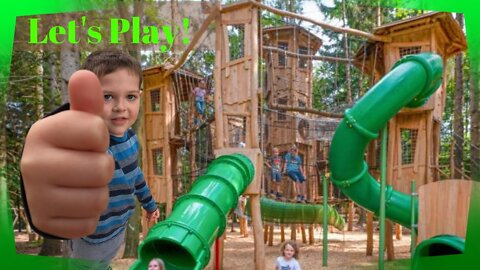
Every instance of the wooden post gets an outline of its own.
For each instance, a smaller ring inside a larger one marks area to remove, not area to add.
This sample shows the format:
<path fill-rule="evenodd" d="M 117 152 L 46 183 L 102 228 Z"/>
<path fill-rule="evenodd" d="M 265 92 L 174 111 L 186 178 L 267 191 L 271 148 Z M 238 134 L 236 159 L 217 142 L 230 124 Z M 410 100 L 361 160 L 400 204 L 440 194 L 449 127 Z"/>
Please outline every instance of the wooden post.
<path fill-rule="evenodd" d="M 264 227 L 264 244 L 266 244 L 268 240 L 268 238 L 269 232 L 268 234 L 269 229 L 269 225 L 267 224 L 265 224 Z"/>
<path fill-rule="evenodd" d="M 393 222 L 389 220 L 386 220 L 385 241 L 385 246 L 387 253 L 387 260 L 390 261 L 395 259 L 394 249 L 393 240 Z"/>
<path fill-rule="evenodd" d="M 302 241 L 305 245 L 307 242 L 306 234 L 305 229 L 305 227 L 302 223 L 300 227 L 301 228 L 302 240 Z"/>
<path fill-rule="evenodd" d="M 353 201 L 349 201 L 348 208 L 348 223 L 347 230 L 349 231 L 353 231 L 353 227 L 354 211 L 354 203 Z"/>
<path fill-rule="evenodd" d="M 260 195 L 251 195 L 251 202 L 252 222 L 254 238 L 255 258 L 255 266 L 257 270 L 265 269 L 265 254 L 262 231 L 262 221 L 260 209 Z"/>
<path fill-rule="evenodd" d="M 269 227 L 268 245 L 269 246 L 273 246 L 273 242 L 274 230 L 274 224 L 270 224 Z"/>
<path fill-rule="evenodd" d="M 284 224 L 281 224 L 280 227 L 280 233 L 281 239 L 281 243 L 285 242 L 285 235 Z"/>
<path fill-rule="evenodd" d="M 330 198 L 334 197 L 333 196 L 333 192 L 334 188 L 333 189 L 333 184 L 330 180 L 328 194 L 329 199 Z M 328 198 L 327 199 L 328 201 Z"/>
<path fill-rule="evenodd" d="M 373 254 L 373 218 L 374 216 L 372 212 L 368 211 L 367 212 L 367 221 L 366 223 L 367 237 L 366 256 L 372 256 Z"/>
<path fill-rule="evenodd" d="M 309 244 L 312 245 L 314 244 L 314 230 L 313 226 L 315 225 L 311 224 L 310 224 L 308 228 L 309 234 Z"/>
<path fill-rule="evenodd" d="M 296 224 L 292 224 L 291 227 L 291 240 L 297 241 L 296 240 Z"/>
<path fill-rule="evenodd" d="M 397 240 L 401 240 L 403 235 L 402 230 L 402 226 L 399 224 L 395 224 L 395 228 L 396 238 Z"/>

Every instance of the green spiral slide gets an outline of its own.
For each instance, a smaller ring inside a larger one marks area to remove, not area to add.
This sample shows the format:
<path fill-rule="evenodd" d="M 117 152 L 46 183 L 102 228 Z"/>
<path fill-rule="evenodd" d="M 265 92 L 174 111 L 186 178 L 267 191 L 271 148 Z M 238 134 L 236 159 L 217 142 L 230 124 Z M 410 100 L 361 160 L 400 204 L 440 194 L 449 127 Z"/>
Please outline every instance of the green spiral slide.
<path fill-rule="evenodd" d="M 208 167 L 207 171 L 204 175 L 197 178 L 190 192 L 177 200 L 170 216 L 164 221 L 159 223 L 152 228 L 143 242 L 139 247 L 139 257 L 130 269 L 139 270 L 147 270 L 149 261 L 153 258 L 161 258 L 165 263 L 167 269 L 179 269 L 192 270 L 203 269 L 208 263 L 210 259 L 210 247 L 216 238 L 222 235 L 226 226 L 226 217 L 232 208 L 236 206 L 238 199 L 253 179 L 254 173 L 254 166 L 247 156 L 239 154 L 221 156 L 214 160 Z"/>
<path fill-rule="evenodd" d="M 333 183 L 337 186 L 349 197 L 358 204 L 378 215 L 380 207 L 380 185 L 368 172 L 368 166 L 364 160 L 364 153 L 369 142 L 378 137 L 378 131 L 386 125 L 390 119 L 404 106 L 413 108 L 421 106 L 427 102 L 430 95 L 436 91 L 442 82 L 442 60 L 438 55 L 430 53 L 406 56 L 395 64 L 390 72 L 385 76 L 350 109 L 345 112 L 345 116 L 335 132 L 331 145 L 329 160 Z M 410 209 L 411 199 L 409 195 L 393 190 L 391 186 L 387 186 L 386 193 L 386 217 L 406 227 L 411 227 L 411 214 Z M 458 252 L 463 252 L 463 246 L 452 236 L 440 236 L 433 239 L 426 240 L 424 244 L 418 247 L 424 250 L 417 250 L 418 256 L 429 256 L 431 247 L 441 245 L 451 246 L 444 250 L 454 250 Z M 418 210 L 418 201 L 414 201 L 415 207 Z M 442 248 L 435 248 L 436 251 Z"/>
<path fill-rule="evenodd" d="M 260 202 L 261 204 L 262 221 L 286 224 L 323 224 L 323 205 L 305 204 L 281 202 L 263 197 L 262 197 Z M 340 230 L 343 229 L 345 222 L 344 218 L 332 207 L 328 207 L 328 224 Z M 247 216 L 249 213 L 249 208 L 247 204 Z"/>

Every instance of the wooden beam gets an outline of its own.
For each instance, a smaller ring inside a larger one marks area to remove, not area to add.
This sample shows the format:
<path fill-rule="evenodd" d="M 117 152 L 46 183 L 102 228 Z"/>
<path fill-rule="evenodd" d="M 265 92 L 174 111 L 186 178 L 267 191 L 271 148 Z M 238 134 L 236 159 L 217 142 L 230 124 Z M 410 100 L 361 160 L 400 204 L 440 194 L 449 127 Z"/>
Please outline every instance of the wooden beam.
<path fill-rule="evenodd" d="M 269 230 L 268 242 L 268 246 L 273 246 L 274 229 L 274 225 L 272 224 L 271 224 L 268 226 L 270 227 Z"/>
<path fill-rule="evenodd" d="M 353 227 L 354 211 L 354 202 L 352 201 L 350 201 L 348 205 L 348 222 L 347 231 L 353 231 Z"/>
<path fill-rule="evenodd" d="M 300 19 L 311 23 L 321 27 L 327 29 L 337 32 L 347 33 L 352 35 L 357 36 L 363 37 L 374 41 L 389 42 L 390 38 L 382 36 L 375 35 L 370 33 L 361 31 L 356 29 L 338 27 L 333 25 L 298 14 L 274 8 L 264 4 L 251 0 L 248 2 L 251 3 L 255 6 L 261 9 L 266 10 L 278 15 L 294 18 Z"/>
<path fill-rule="evenodd" d="M 211 124 L 211 123 L 215 121 L 215 115 L 213 115 L 205 121 L 200 125 L 195 125 L 191 128 L 188 130 L 183 132 L 185 135 L 193 133 L 202 128 L 206 126 Z"/>
<path fill-rule="evenodd" d="M 332 118 L 343 118 L 344 116 L 343 114 L 339 113 L 335 113 L 325 112 L 313 109 L 307 108 L 294 107 L 279 105 L 270 105 L 270 109 L 276 110 L 293 111 L 305 113 L 310 113 L 315 114 L 321 116 Z"/>
<path fill-rule="evenodd" d="M 305 227 L 302 223 L 300 227 L 301 228 L 302 242 L 302 243 L 306 244 L 307 242 Z"/>
<path fill-rule="evenodd" d="M 368 211 L 367 212 L 367 221 L 366 226 L 367 236 L 366 255 L 368 256 L 372 256 L 373 254 L 373 220 L 374 216 L 372 212 Z"/>
<path fill-rule="evenodd" d="M 214 7 L 213 9 L 212 7 L 212 11 L 210 14 L 205 20 L 198 31 L 197 31 L 187 47 L 183 52 L 179 60 L 164 73 L 163 78 L 165 78 L 168 76 L 184 64 L 188 56 L 197 44 L 197 43 L 206 31 L 210 25 L 216 18 L 220 13 L 220 9 L 218 7 Z"/>
<path fill-rule="evenodd" d="M 268 234 L 269 230 L 269 224 L 265 223 L 264 226 L 264 244 L 267 244 L 269 233 Z"/>
<path fill-rule="evenodd" d="M 314 244 L 314 226 L 315 225 L 311 224 L 308 226 L 309 238 L 309 244 L 312 245 Z"/>
<path fill-rule="evenodd" d="M 394 248 L 393 241 L 393 222 L 389 220 L 386 220 L 386 223 L 385 228 L 386 226 L 385 235 L 385 247 L 387 251 L 387 260 L 390 261 L 394 260 L 395 258 Z"/>
<path fill-rule="evenodd" d="M 300 54 L 274 47 L 263 45 L 263 50 L 273 51 L 281 53 L 290 56 L 301 58 L 306 58 L 312 60 L 328 61 L 333 62 L 338 62 L 351 64 L 354 60 L 354 59 L 335 57 L 327 56 Z"/>
<path fill-rule="evenodd" d="M 403 235 L 402 230 L 402 226 L 399 224 L 395 224 L 395 228 L 396 238 L 397 240 L 401 240 Z"/>

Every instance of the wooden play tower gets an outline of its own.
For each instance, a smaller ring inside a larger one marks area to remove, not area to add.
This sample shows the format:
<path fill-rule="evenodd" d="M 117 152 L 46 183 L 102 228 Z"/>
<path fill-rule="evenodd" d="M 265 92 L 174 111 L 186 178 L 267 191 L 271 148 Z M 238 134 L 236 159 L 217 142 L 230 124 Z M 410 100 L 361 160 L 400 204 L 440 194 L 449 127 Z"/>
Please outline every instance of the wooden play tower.
<path fill-rule="evenodd" d="M 264 58 L 266 63 L 265 72 L 265 99 L 269 108 L 276 108 L 282 106 L 312 109 L 312 71 L 313 67 L 311 59 L 299 56 L 316 54 L 322 44 L 321 39 L 299 26 L 289 25 L 285 26 L 275 27 L 263 29 Z M 265 144 L 267 152 L 271 153 L 272 147 L 277 147 L 282 156 L 287 153 L 292 145 L 296 144 L 300 155 L 303 161 L 304 169 L 307 179 L 317 176 L 315 166 L 304 166 L 316 163 L 316 141 L 308 138 L 309 124 L 308 120 L 311 116 L 306 113 L 294 112 L 287 112 L 279 109 L 276 113 L 268 113 L 266 120 L 266 140 Z M 309 185 L 307 196 L 309 200 L 314 199 L 311 186 L 317 181 L 306 181 Z M 286 184 L 292 181 L 281 181 Z"/>
<path fill-rule="evenodd" d="M 442 84 L 425 105 L 414 109 L 404 108 L 395 116 L 391 119 L 388 125 L 388 148 L 387 181 L 395 189 L 410 195 L 411 180 L 415 180 L 417 188 L 441 180 L 440 170 L 438 166 L 440 141 L 440 130 L 446 95 L 446 74 L 447 60 L 456 54 L 467 49 L 466 40 L 462 30 L 450 13 L 436 12 L 381 26 L 374 30 L 373 34 L 386 38 L 387 42 L 371 41 L 356 54 L 354 64 L 378 81 L 391 69 L 393 64 L 405 55 L 427 52 L 433 52 L 438 54 L 443 58 L 444 74 Z M 378 147 L 369 147 L 368 157 L 370 168 L 379 168 Z M 438 220 L 433 224 L 435 218 L 430 218 L 429 223 L 419 224 L 419 238 L 423 238 L 422 232 L 427 232 L 426 227 L 438 228 L 439 224 L 444 221 Z M 422 219 L 422 213 L 438 209 L 438 214 L 445 209 L 440 206 L 444 203 L 438 206 L 429 205 L 429 209 L 420 209 L 420 219 Z M 443 196 L 435 192 L 424 192 L 425 196 L 419 198 L 421 206 L 423 200 L 433 200 L 428 196 Z M 401 231 L 401 227 L 397 226 L 397 232 Z M 387 241 L 392 238 L 387 236 Z M 456 195 L 450 198 L 456 203 L 453 199 Z"/>
<path fill-rule="evenodd" d="M 266 139 L 264 146 L 267 154 L 274 147 L 278 147 L 281 153 L 287 152 L 293 143 L 297 145 L 304 164 L 316 164 L 317 159 L 326 159 L 328 148 L 320 150 L 318 141 L 308 134 L 313 116 L 306 111 L 312 108 L 312 58 L 323 43 L 318 37 L 298 26 L 283 26 L 261 29 L 259 10 L 264 9 L 278 14 L 296 17 L 300 16 L 279 11 L 254 1 L 247 1 L 226 6 L 210 5 L 208 17 L 192 39 L 191 43 L 173 67 L 158 66 L 146 69 L 144 75 L 143 129 L 141 133 L 143 164 L 145 175 L 153 195 L 158 202 L 165 205 L 165 211 L 168 216 L 176 199 L 178 183 L 173 178 L 178 169 L 178 150 L 182 147 L 195 151 L 193 119 L 194 113 L 191 90 L 202 78 L 196 74 L 179 69 L 204 32 L 214 21 L 216 35 L 214 81 L 214 116 L 209 123 L 215 156 L 243 152 L 255 165 L 255 178 L 244 194 L 250 196 L 255 243 L 255 269 L 265 269 L 263 230 L 260 208 L 260 196 L 262 192 L 263 166 L 262 138 Z M 350 33 L 368 39 L 368 43 L 356 54 L 353 63 L 377 81 L 381 79 L 401 57 L 408 54 L 424 52 L 436 52 L 444 58 L 444 67 L 451 56 L 466 49 L 466 42 L 462 30 L 449 13 L 430 13 L 415 18 L 382 26 L 375 29 L 373 34 L 351 29 L 343 29 L 315 21 L 313 23 L 331 30 Z M 416 180 L 417 187 L 440 180 L 438 165 L 440 128 L 445 101 L 446 76 L 442 85 L 424 106 L 414 109 L 404 109 L 388 123 L 389 130 L 387 178 L 395 189 L 410 194 L 410 180 Z M 367 159 L 371 168 L 378 168 L 377 147 L 373 145 L 369 148 Z M 267 128 L 261 131 L 262 98 L 268 107 L 276 111 L 266 116 Z M 308 181 L 307 198 L 315 200 L 316 181 Z M 317 176 L 316 166 L 305 166 L 307 179 Z M 258 72 L 262 58 L 265 62 L 265 73 Z M 282 107 L 306 109 L 286 112 Z M 264 85 L 260 85 L 259 74 L 264 75 Z M 188 116 L 182 114 L 182 108 L 189 108 Z M 191 166 L 195 167 L 195 158 L 192 154 Z M 144 231 L 148 230 L 150 224 L 143 224 Z M 437 196 L 439 192 L 426 192 Z M 220 240 L 218 251 L 222 252 Z M 301 17 L 307 21 L 313 20 Z"/>
<path fill-rule="evenodd" d="M 187 108 L 186 112 L 193 111 L 193 98 L 190 91 L 203 78 L 198 75 L 188 71 L 179 69 L 166 76 L 167 70 L 160 66 L 144 69 L 144 89 L 142 131 L 139 135 L 143 139 L 142 160 L 145 177 L 155 199 L 161 204 L 165 204 L 165 214 L 168 215 L 171 211 L 173 202 L 178 190 L 178 182 L 171 177 L 177 174 L 177 150 L 188 143 L 193 145 L 191 134 L 183 132 L 193 124 L 193 114 L 184 115 L 179 111 L 182 106 Z M 195 166 L 194 158 L 191 162 L 193 167 Z M 145 229 L 148 224 L 143 224 Z"/>

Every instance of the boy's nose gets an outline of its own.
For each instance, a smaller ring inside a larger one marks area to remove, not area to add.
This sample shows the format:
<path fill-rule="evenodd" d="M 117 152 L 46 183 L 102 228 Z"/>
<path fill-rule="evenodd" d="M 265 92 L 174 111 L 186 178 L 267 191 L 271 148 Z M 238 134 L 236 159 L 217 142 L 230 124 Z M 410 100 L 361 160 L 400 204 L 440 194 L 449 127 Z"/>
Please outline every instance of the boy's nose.
<path fill-rule="evenodd" d="M 126 109 L 125 104 L 126 103 L 122 100 L 120 100 L 117 102 L 116 103 L 113 108 L 114 111 L 124 111 Z"/>

